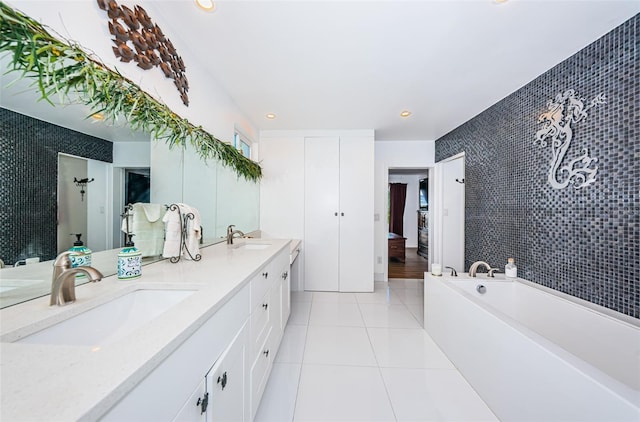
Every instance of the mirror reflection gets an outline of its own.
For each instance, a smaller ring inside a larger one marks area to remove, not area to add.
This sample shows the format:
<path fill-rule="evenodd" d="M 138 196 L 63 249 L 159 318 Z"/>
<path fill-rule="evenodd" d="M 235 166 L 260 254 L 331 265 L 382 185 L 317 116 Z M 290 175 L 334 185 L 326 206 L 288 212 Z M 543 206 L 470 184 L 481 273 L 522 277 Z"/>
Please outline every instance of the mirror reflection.
<path fill-rule="evenodd" d="M 203 246 L 223 240 L 228 225 L 233 224 L 246 233 L 259 229 L 259 185 L 239 178 L 233 171 L 215 162 L 204 162 L 192 149 L 170 149 L 160 141 L 150 141 L 148 135 L 126 133 L 123 139 L 107 140 L 90 136 L 7 109 L 11 90 L 5 90 L 6 83 L 2 79 L 3 93 L 0 111 L 2 152 L 2 178 L 4 202 L 2 212 L 2 240 L 0 244 L 0 257 L 6 267 L 0 271 L 0 308 L 49 294 L 51 287 L 52 260 L 59 253 L 72 247 L 79 233 L 84 245 L 93 251 L 92 265 L 106 276 L 116 274 L 118 252 L 124 245 L 121 215 L 126 205 L 134 201 L 161 204 L 184 203 L 199 209 L 203 231 Z M 161 256 L 143 258 L 143 264 L 158 261 Z M 52 109 L 51 117 L 55 117 L 56 108 L 48 105 Z"/>

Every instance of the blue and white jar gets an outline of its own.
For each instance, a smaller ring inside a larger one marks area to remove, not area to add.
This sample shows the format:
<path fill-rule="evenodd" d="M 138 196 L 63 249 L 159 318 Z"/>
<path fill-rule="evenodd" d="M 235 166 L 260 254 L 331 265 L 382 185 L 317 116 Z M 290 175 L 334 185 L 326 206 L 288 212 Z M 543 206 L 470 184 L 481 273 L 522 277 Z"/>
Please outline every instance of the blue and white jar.
<path fill-rule="evenodd" d="M 125 280 L 130 280 L 139 278 L 141 274 L 142 252 L 133 246 L 125 246 L 118 255 L 117 275 L 118 279 Z"/>
<path fill-rule="evenodd" d="M 82 233 L 74 234 L 77 239 L 74 244 L 69 250 L 70 252 L 68 256 L 71 260 L 72 268 L 83 266 L 91 266 L 92 251 L 87 247 L 83 243 L 81 239 Z M 77 273 L 75 277 L 80 278 L 86 277 L 84 273 Z"/>

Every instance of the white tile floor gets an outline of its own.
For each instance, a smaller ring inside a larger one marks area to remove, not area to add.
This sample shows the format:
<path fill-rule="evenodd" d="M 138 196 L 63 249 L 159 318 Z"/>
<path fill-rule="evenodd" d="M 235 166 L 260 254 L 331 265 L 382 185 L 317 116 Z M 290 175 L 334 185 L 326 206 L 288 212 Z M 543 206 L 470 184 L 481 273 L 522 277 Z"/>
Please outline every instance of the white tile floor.
<path fill-rule="evenodd" d="M 312 421 L 498 421 L 494 415 L 423 329 L 423 284 L 421 280 L 394 280 L 388 283 L 376 283 L 375 293 L 358 293 L 292 292 L 292 312 L 267 386 L 255 420 L 261 422 Z"/>

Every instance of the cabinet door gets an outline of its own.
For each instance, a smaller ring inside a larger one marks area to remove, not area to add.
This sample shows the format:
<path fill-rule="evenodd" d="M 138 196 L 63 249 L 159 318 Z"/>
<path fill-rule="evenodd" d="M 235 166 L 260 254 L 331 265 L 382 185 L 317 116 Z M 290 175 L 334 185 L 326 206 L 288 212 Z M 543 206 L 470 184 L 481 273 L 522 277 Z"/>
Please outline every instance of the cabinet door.
<path fill-rule="evenodd" d="M 342 292 L 372 292 L 374 287 L 374 225 L 373 221 L 374 207 L 374 143 L 372 137 L 340 137 L 340 183 L 339 276 L 340 284 L 338 289 Z"/>
<path fill-rule="evenodd" d="M 207 409 L 207 421 L 241 422 L 248 418 L 248 412 L 245 392 L 248 386 L 246 380 L 245 363 L 246 325 L 240 332 L 228 349 L 218 360 L 207 375 L 206 380 L 209 403 Z"/>
<path fill-rule="evenodd" d="M 198 421 L 202 422 L 205 421 L 206 409 L 208 406 L 208 395 L 206 392 L 206 388 L 205 379 L 203 378 L 201 382 L 173 420 L 175 422 L 191 422 Z"/>
<path fill-rule="evenodd" d="M 340 180 L 339 171 L 339 139 L 334 137 L 320 137 L 316 138 L 305 138 L 305 290 L 320 291 L 339 291 L 338 259 L 339 247 L 339 184 Z"/>

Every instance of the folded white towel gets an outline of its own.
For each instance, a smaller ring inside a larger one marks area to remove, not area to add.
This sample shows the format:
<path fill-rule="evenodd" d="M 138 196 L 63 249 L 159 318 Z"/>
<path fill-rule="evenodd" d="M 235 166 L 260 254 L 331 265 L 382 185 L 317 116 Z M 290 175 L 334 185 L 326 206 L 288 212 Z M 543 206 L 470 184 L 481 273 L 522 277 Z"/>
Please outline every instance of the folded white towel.
<path fill-rule="evenodd" d="M 180 213 L 176 210 L 174 211 L 168 208 L 162 220 L 165 225 L 165 238 L 162 255 L 164 258 L 176 257 L 180 256 L 181 242 L 182 222 L 180 217 Z"/>
<path fill-rule="evenodd" d="M 162 253 L 164 240 L 164 225 L 162 220 L 160 220 L 164 206 L 160 204 L 140 203 L 134 203 L 129 218 L 129 227 L 130 233 L 134 235 L 133 240 L 136 246 L 141 252 L 143 256 L 157 256 Z M 122 230 L 126 232 L 126 221 L 123 220 Z"/>

